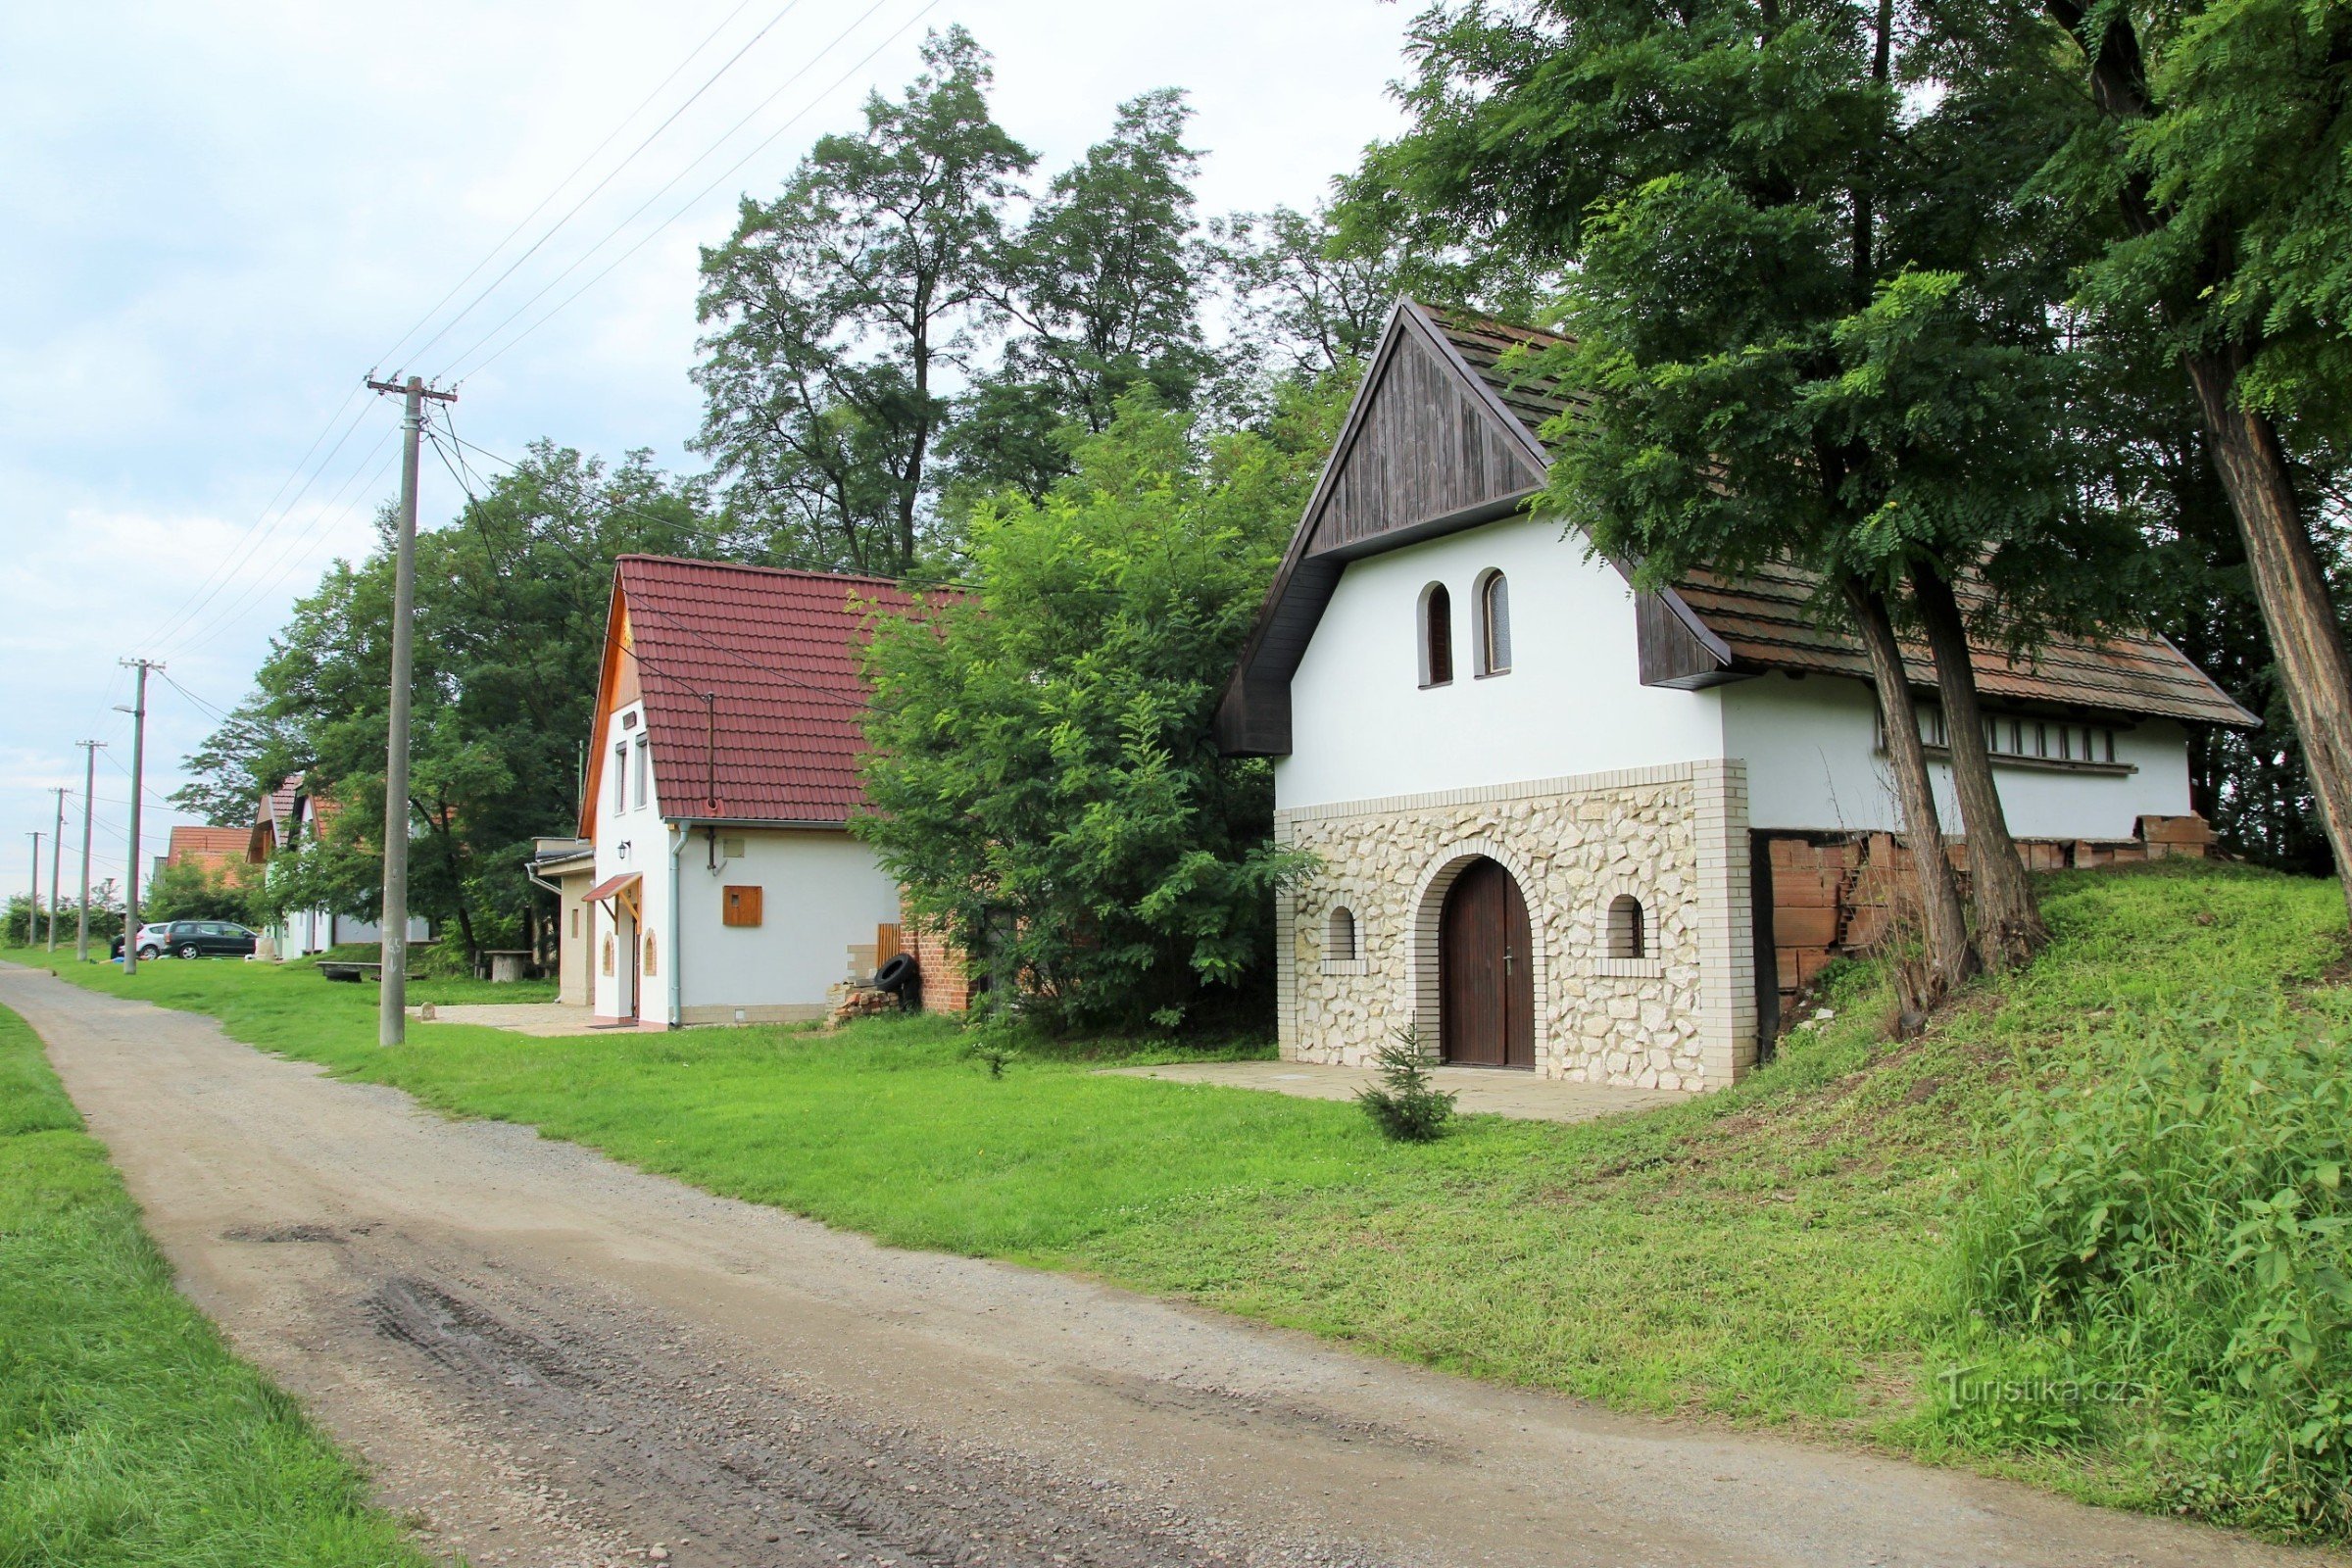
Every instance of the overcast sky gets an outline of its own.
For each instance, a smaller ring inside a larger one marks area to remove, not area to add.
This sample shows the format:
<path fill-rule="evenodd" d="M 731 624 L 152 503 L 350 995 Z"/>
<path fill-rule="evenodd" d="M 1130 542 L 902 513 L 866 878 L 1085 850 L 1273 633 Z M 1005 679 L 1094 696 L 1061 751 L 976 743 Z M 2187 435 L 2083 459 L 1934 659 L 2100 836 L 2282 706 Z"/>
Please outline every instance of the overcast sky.
<path fill-rule="evenodd" d="M 67 889 L 76 885 L 82 738 L 109 740 L 97 768 L 95 875 L 122 874 L 130 764 L 127 655 L 166 659 L 172 682 L 150 688 L 148 852 L 164 844 L 181 760 L 239 698 L 289 605 L 335 556 L 365 553 L 370 514 L 395 491 L 393 405 L 351 396 L 369 368 L 464 375 L 457 426 L 470 439 L 510 455 L 540 435 L 605 455 L 642 446 L 681 468 L 700 409 L 691 383 L 696 245 L 724 237 L 739 191 L 771 192 L 817 133 L 852 126 L 863 92 L 907 81 L 925 29 L 961 22 L 996 55 L 998 119 L 1056 169 L 1102 134 L 1116 101 L 1163 84 L 1192 93 L 1203 213 L 1312 203 L 1398 115 L 1388 94 L 1410 8 L 1369 0 L 1128 0 L 1119 6 L 1003 0 L 687 0 L 676 3 L 444 4 L 417 7 L 26 5 L 0 7 L 0 890 L 18 891 L 30 875 L 30 830 L 52 827 L 52 785 L 69 784 Z M 426 349 L 417 347 L 642 143 L 647 143 L 527 260 Z M 401 339 L 560 184 L 563 191 L 420 331 Z M 428 458 L 423 523 L 446 521 L 459 493 Z M 647 144 L 648 134 L 748 43 L 748 50 Z"/>

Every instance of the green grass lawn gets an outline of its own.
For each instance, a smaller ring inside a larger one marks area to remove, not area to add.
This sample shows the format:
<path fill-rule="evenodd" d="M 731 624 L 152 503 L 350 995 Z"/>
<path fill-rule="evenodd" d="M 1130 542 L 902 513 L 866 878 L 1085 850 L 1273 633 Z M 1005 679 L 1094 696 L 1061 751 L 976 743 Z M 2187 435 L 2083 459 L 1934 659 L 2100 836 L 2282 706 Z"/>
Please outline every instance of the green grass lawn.
<path fill-rule="evenodd" d="M 1835 985 L 1836 1019 L 1787 1041 L 1779 1060 L 1736 1088 L 1648 1113 L 1571 1127 L 1474 1116 L 1434 1147 L 1384 1144 L 1352 1105 L 1095 1074 L 1091 1068 L 1136 1053 L 1113 1045 L 1034 1048 L 996 1081 L 966 1055 L 961 1031 L 944 1020 L 874 1021 L 833 1034 L 768 1028 L 540 1040 L 458 1025 L 420 1026 L 391 1054 L 373 1047 L 372 991 L 249 965 L 153 965 L 128 984 L 109 965 L 72 974 L 81 984 L 218 1014 L 236 1037 L 407 1091 L 447 1111 L 514 1119 L 716 1192 L 788 1207 L 887 1241 L 1066 1268 L 1309 1331 L 1387 1355 L 1649 1411 L 1767 1425 L 2020 1475 L 2101 1501 L 2169 1505 L 2153 1461 L 2125 1436 L 2091 1434 L 2066 1447 L 2018 1444 L 1940 1414 L 1935 1395 L 1952 1319 L 1949 1229 L 2025 1091 L 2135 1040 L 2154 1020 L 2224 998 L 2252 1008 L 2287 1002 L 2338 1025 L 2352 1020 L 2345 994 L 2321 982 L 2342 956 L 2343 902 L 2334 885 L 2174 863 L 2127 873 L 2069 873 L 2044 887 L 2056 943 L 2032 972 L 1966 997 L 1924 1037 L 1898 1046 L 1881 1038 L 1887 1001 L 1875 972 L 1852 967 Z"/>
<path fill-rule="evenodd" d="M 177 1294 L 102 1147 L 85 1133 L 27 1026 L 0 1008 L 0 1565 L 162 1568 L 388 1568 L 426 1564 L 390 1518 L 368 1506 L 364 1479 L 279 1391 L 229 1352 L 200 1314 Z"/>

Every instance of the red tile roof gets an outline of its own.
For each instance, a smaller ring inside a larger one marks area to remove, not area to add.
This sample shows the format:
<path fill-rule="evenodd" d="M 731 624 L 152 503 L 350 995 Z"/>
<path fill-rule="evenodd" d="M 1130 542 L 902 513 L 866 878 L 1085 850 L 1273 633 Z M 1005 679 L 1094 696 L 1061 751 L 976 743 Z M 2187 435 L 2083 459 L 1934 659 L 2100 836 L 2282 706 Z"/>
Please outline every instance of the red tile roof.
<path fill-rule="evenodd" d="M 212 870 L 244 861 L 250 830 L 232 827 L 179 825 L 172 827 L 166 858 L 167 866 L 194 862 Z"/>
<path fill-rule="evenodd" d="M 860 723 L 869 694 L 857 662 L 875 612 L 906 613 L 919 608 L 917 598 L 889 579 L 628 555 L 616 562 L 612 623 L 625 625 L 645 705 L 658 801 L 664 818 L 843 823 L 866 803 L 856 769 L 865 746 Z M 600 715 L 622 705 L 600 696 Z"/>

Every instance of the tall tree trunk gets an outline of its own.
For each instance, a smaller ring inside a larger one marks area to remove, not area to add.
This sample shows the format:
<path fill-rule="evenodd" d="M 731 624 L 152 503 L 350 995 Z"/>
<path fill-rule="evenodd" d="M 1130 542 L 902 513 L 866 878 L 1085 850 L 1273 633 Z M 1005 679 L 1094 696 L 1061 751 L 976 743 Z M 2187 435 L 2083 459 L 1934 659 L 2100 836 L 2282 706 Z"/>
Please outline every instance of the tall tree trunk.
<path fill-rule="evenodd" d="M 1839 586 L 1870 662 L 1904 825 L 1903 838 L 1911 856 L 1919 891 L 1929 960 L 1925 994 L 1911 1000 L 1925 1011 L 1974 972 L 1975 964 L 1957 883 L 1948 861 L 1908 682 L 1888 612 L 1882 594 L 1848 578 Z"/>
<path fill-rule="evenodd" d="M 2327 585 L 2281 445 L 2270 420 L 2236 401 L 2237 375 L 2260 345 L 2259 328 L 2222 350 L 2183 346 L 2181 359 L 2195 392 L 2212 455 L 2245 544 L 2252 582 L 2299 736 L 2315 800 L 2352 916 L 2352 662 L 2347 662 Z M 2103 113 L 2125 122 L 2147 119 L 2153 112 L 2144 53 L 2128 10 L 2088 9 L 2079 0 L 2043 0 L 2045 12 L 2073 34 L 2086 55 L 2092 98 Z M 2142 238 L 2163 229 L 2170 216 L 2157 208 L 2146 172 L 2132 169 L 2119 185 L 2119 208 L 2129 232 Z M 2220 250 L 2232 236 L 2218 236 L 2201 271 L 2207 289 L 2223 282 Z M 2167 326 L 2179 332 L 2194 302 L 2167 301 L 2162 307 Z M 2094 15 L 2103 20 L 2095 36 L 2090 29 Z"/>
<path fill-rule="evenodd" d="M 1911 572 L 1915 597 L 1935 662 L 1953 775 L 1967 838 L 1972 895 L 1978 916 L 1977 947 L 1985 968 L 1996 972 L 2027 960 L 2049 940 L 2018 850 L 2008 830 L 1991 766 L 1963 613 L 1950 583 L 1932 564 L 1922 562 Z"/>
<path fill-rule="evenodd" d="M 2352 662 L 2348 662 L 2321 564 L 2292 486 L 2287 461 L 2270 420 L 2234 401 L 2238 357 L 2192 353 L 2183 356 L 2211 440 L 2211 450 L 2244 542 L 2253 588 L 2281 674 L 2322 821 L 2352 914 Z"/>

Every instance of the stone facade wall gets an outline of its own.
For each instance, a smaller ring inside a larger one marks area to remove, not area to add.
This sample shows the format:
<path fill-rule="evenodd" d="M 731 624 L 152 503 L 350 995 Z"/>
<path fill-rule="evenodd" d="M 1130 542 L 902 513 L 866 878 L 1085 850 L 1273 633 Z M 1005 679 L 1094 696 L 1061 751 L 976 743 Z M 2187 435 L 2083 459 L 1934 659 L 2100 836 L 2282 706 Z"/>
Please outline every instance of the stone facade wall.
<path fill-rule="evenodd" d="M 1439 1038 L 1438 919 L 1452 879 L 1479 857 L 1497 860 L 1515 879 L 1528 906 L 1534 963 L 1536 1072 L 1569 1080 L 1697 1091 L 1731 1082 L 1753 1056 L 1754 999 L 1743 770 L 1738 762 L 1706 762 L 1278 811 L 1277 840 L 1316 855 L 1318 867 L 1277 901 L 1282 1047 L 1293 1059 L 1360 1065 L 1408 1023 L 1433 1050 Z M 1645 957 L 1609 956 L 1607 911 L 1621 894 L 1641 901 L 1647 937 Z M 1354 955 L 1337 951 L 1352 924 Z"/>

